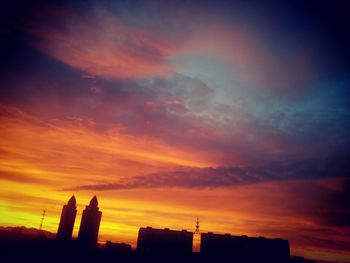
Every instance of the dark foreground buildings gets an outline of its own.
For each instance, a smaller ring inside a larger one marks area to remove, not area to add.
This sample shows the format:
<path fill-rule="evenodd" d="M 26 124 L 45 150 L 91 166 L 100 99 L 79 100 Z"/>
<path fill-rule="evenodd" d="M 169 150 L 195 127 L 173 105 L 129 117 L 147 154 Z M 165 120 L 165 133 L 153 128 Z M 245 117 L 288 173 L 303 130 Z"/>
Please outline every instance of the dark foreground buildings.
<path fill-rule="evenodd" d="M 44 235 L 45 231 L 37 230 L 37 234 L 29 235 L 20 232 L 0 231 L 0 258 L 9 259 L 8 262 L 35 262 L 39 259 L 47 259 L 51 262 L 58 263 L 81 262 L 106 263 L 115 262 L 140 263 L 144 262 L 163 263 L 180 263 L 184 262 L 201 263 L 226 262 L 245 263 L 312 263 L 312 261 L 299 257 L 290 258 L 289 244 L 288 240 L 259 237 L 236 236 L 228 234 L 201 233 L 200 253 L 193 253 L 193 233 L 185 230 L 179 231 L 167 229 L 156 229 L 149 227 L 139 229 L 136 251 L 132 250 L 130 245 L 122 243 L 114 243 L 109 241 L 103 246 L 97 246 L 99 228 L 102 214 L 99 210 L 96 195 L 91 199 L 90 203 L 83 212 L 80 228 L 77 240 L 71 240 L 76 213 L 76 201 L 73 195 L 62 210 L 61 218 L 56 238 Z M 197 222 L 197 233 L 199 233 L 199 226 Z"/>
<path fill-rule="evenodd" d="M 127 244 L 107 242 L 105 246 L 93 247 L 82 246 L 78 241 L 61 242 L 40 234 L 25 234 L 21 232 L 13 231 L 5 231 L 0 229 L 0 253 L 2 262 L 20 263 L 29 262 L 72 263 L 80 262 L 87 263 L 109 263 L 113 262 L 120 263 L 143 263 L 147 262 L 158 263 L 183 263 L 187 262 L 196 263 L 224 263 L 228 262 L 237 263 L 266 263 L 277 262 L 273 260 L 268 260 L 269 256 L 265 257 L 258 253 L 255 260 L 249 254 L 247 258 L 236 260 L 231 257 L 224 257 L 227 253 L 221 254 L 217 254 L 210 256 L 204 251 L 200 253 L 180 254 L 159 254 L 160 249 L 155 248 L 154 252 L 150 255 L 138 251 L 130 250 L 131 247 Z M 287 263 L 312 263 L 314 262 L 300 257 L 288 259 Z M 174 232 L 171 230 L 157 230 L 167 232 Z M 251 249 L 250 254 L 254 255 L 255 251 Z M 282 258 L 279 262 L 286 262 Z M 177 233 L 182 231 L 173 231 Z M 232 246 L 230 249 L 235 250 Z"/>
<path fill-rule="evenodd" d="M 180 255 L 188 255 L 192 253 L 193 233 L 185 230 L 179 231 L 172 230 L 168 229 L 156 229 L 149 227 L 144 228 L 140 228 L 139 231 L 137 243 L 137 252 L 144 254 L 161 255 L 177 256 Z"/>
<path fill-rule="evenodd" d="M 193 245 L 193 233 L 185 230 L 179 231 L 166 229 L 156 229 L 151 227 L 141 228 L 139 230 L 136 254 L 132 252 L 131 245 L 120 243 L 107 242 L 105 246 L 104 251 L 110 256 L 116 255 L 123 256 L 124 260 L 144 259 L 147 261 L 160 262 L 164 259 L 168 261 L 175 262 L 186 260 L 202 262 L 224 261 L 235 262 L 252 262 L 256 263 L 261 262 L 277 263 L 292 262 L 297 262 L 297 259 L 291 260 L 288 240 L 259 237 L 238 236 L 227 234 L 201 233 L 200 249 L 200 253 L 192 253 Z M 95 195 L 83 212 L 77 242 L 80 248 L 89 249 L 96 249 L 101 218 L 102 213 L 99 211 L 97 198 Z M 73 195 L 66 205 L 63 208 L 59 228 L 57 234 L 57 240 L 71 240 L 75 217 L 76 217 L 76 201 Z"/>
<path fill-rule="evenodd" d="M 228 234 L 214 234 L 209 232 L 209 233 L 201 233 L 201 244 L 200 253 L 207 258 L 223 259 L 238 262 L 288 262 L 290 258 L 289 240 L 284 240 L 279 238 L 275 239 L 269 239 L 262 237 L 258 237 L 236 236 Z"/>
<path fill-rule="evenodd" d="M 67 204 L 63 206 L 59 226 L 56 237 L 59 240 L 63 240 L 67 241 L 72 239 L 72 234 L 74 226 L 74 224 L 77 212 L 76 205 L 76 200 L 74 194 L 69 200 Z"/>
<path fill-rule="evenodd" d="M 108 252 L 123 254 L 127 253 L 131 253 L 132 250 L 131 245 L 123 243 L 117 243 L 109 241 L 107 241 L 105 245 L 105 250 Z"/>
<path fill-rule="evenodd" d="M 99 211 L 97 198 L 95 195 L 91 200 L 89 205 L 87 206 L 83 212 L 78 237 L 78 241 L 82 244 L 92 246 L 96 246 L 97 244 L 99 228 L 101 219 L 102 213 L 103 212 Z"/>
<path fill-rule="evenodd" d="M 210 232 L 201 234 L 200 253 L 192 253 L 193 233 L 185 230 L 180 231 L 176 231 L 168 229 L 156 229 L 149 227 L 145 228 L 140 228 L 137 245 L 137 252 L 141 255 L 145 255 L 145 258 L 161 262 L 166 257 L 167 261 L 176 262 L 184 260 L 188 260 L 196 262 L 216 262 L 257 263 L 261 262 L 274 263 L 284 263 L 291 262 L 289 244 L 288 240 L 284 240 L 279 238 L 275 239 L 270 239 L 261 237 L 236 236 L 228 234 L 215 234 Z"/>

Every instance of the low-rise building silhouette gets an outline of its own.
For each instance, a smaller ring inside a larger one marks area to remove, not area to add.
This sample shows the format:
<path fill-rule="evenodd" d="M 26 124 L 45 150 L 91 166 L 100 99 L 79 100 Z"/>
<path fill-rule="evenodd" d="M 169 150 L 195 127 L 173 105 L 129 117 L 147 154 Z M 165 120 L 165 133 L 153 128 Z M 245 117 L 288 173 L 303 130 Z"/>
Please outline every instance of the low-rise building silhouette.
<path fill-rule="evenodd" d="M 130 244 L 122 243 L 117 243 L 109 241 L 107 241 L 105 245 L 105 250 L 108 252 L 119 254 L 131 253 L 130 252 L 132 251 L 131 246 Z"/>
<path fill-rule="evenodd" d="M 297 256 L 295 256 L 291 258 L 290 263 L 314 263 L 315 261 L 310 259 L 306 259 L 303 257 Z"/>
<path fill-rule="evenodd" d="M 278 238 L 276 239 L 270 239 L 262 237 L 235 236 L 228 234 L 214 234 L 210 232 L 201 234 L 201 246 L 200 253 L 207 257 L 223 258 L 235 261 L 262 262 L 287 262 L 290 257 L 289 241 Z"/>
<path fill-rule="evenodd" d="M 166 228 L 164 229 L 156 229 L 149 227 L 144 228 L 140 228 L 139 231 L 137 243 L 137 251 L 141 253 L 156 255 L 180 255 L 193 253 L 192 252 L 193 233 L 185 230 L 179 231 L 171 230 Z"/>
<path fill-rule="evenodd" d="M 87 206 L 83 212 L 78 236 L 78 241 L 83 244 L 93 246 L 97 245 L 98 235 L 99 229 L 102 213 L 103 212 L 99 211 L 97 198 L 95 195 L 91 200 L 89 205 Z"/>
<path fill-rule="evenodd" d="M 72 239 L 72 234 L 74 226 L 74 224 L 77 212 L 76 205 L 76 200 L 74 194 L 69 200 L 67 204 L 63 206 L 62 212 L 61 214 L 60 221 L 56 237 L 59 240 L 63 240 L 67 241 Z"/>

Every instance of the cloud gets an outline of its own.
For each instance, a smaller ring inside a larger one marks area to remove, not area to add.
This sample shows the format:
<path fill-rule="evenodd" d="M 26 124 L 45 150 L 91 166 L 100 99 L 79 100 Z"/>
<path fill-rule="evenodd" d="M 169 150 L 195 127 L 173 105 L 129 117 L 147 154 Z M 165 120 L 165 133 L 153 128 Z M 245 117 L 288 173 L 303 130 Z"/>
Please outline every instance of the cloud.
<path fill-rule="evenodd" d="M 325 202 L 319 202 L 318 211 L 318 215 L 322 224 L 326 224 L 332 226 L 344 228 L 345 227 L 350 229 L 350 210 L 349 206 L 350 198 L 350 179 L 346 178 L 340 182 L 338 189 L 328 189 L 328 192 L 323 192 L 327 197 L 325 201 L 323 197 L 318 199 Z"/>
<path fill-rule="evenodd" d="M 230 83 L 232 75 L 240 87 L 258 92 L 262 90 L 278 94 L 295 93 L 308 88 L 314 77 L 312 52 L 315 48 L 310 44 L 288 47 L 287 53 L 283 44 L 276 44 L 283 40 L 271 41 L 271 35 L 267 32 L 261 32 L 253 22 L 243 24 L 239 21 L 225 19 L 221 13 L 206 10 L 202 10 L 194 16 L 192 12 L 181 10 L 180 4 L 160 5 L 158 11 L 152 10 L 152 4 L 145 6 L 148 14 L 139 10 L 131 5 L 130 10 L 127 14 L 102 5 L 85 6 L 80 11 L 59 7 L 44 9 L 42 13 L 47 14 L 40 18 L 33 18 L 32 27 L 26 30 L 35 38 L 31 43 L 37 48 L 52 57 L 72 67 L 93 75 L 108 78 L 145 78 L 157 76 L 167 77 L 172 75 L 176 72 L 191 72 L 193 67 L 200 72 L 207 67 L 202 62 L 190 63 L 204 56 L 226 68 L 229 74 L 223 81 L 214 73 L 221 68 L 214 68 L 214 72 L 209 74 L 216 77 L 218 83 Z"/>
<path fill-rule="evenodd" d="M 288 180 L 300 180 L 340 177 L 345 177 L 349 176 L 350 168 L 347 157 L 339 156 L 334 156 L 324 159 L 309 159 L 298 161 L 284 161 L 271 163 L 258 167 L 250 166 L 222 167 L 190 168 L 174 171 L 148 174 L 143 176 L 138 176 L 122 179 L 113 183 L 90 185 L 83 185 L 73 188 L 73 190 L 93 190 L 97 191 L 148 188 L 181 187 L 179 188 L 209 188 L 226 187 L 255 184 L 265 182 Z"/>
<path fill-rule="evenodd" d="M 88 120 L 95 132 L 107 133 L 115 128 L 122 129 L 124 133 L 134 136 L 155 136 L 171 147 L 178 148 L 185 148 L 201 152 L 204 158 L 216 166 L 244 165 L 295 157 L 304 158 L 328 155 L 350 145 L 347 134 L 349 110 L 343 86 L 332 85 L 332 94 L 327 93 L 331 85 L 327 85 L 324 89 L 315 94 L 311 92 L 306 96 L 295 102 L 277 102 L 268 97 L 260 100 L 248 95 L 241 101 L 235 97 L 225 101 L 218 97 L 218 89 L 205 83 L 201 79 L 180 74 L 176 74 L 167 78 L 151 78 L 143 80 L 107 80 L 101 77 L 89 78 L 83 77 L 81 72 L 47 57 L 33 52 L 36 60 L 26 62 L 26 72 L 17 68 L 15 80 L 8 74 L 4 75 L 4 83 L 0 92 L 1 101 L 8 105 L 13 105 L 44 119 L 65 119 L 73 117 Z M 316 140 L 319 142 L 309 146 L 310 140 Z M 337 100 L 338 96 L 344 99 Z M 232 96 L 236 94 L 233 89 Z"/>
<path fill-rule="evenodd" d="M 288 158 L 298 156 L 302 158 L 329 154 L 349 145 L 349 139 L 347 135 L 349 114 L 348 99 L 340 90 L 345 90 L 346 86 L 338 88 L 338 83 L 326 84 L 324 94 L 312 92 L 310 85 L 299 87 L 311 91 L 295 100 L 277 101 L 273 94 L 265 90 L 277 85 L 286 97 L 297 89 L 280 85 L 280 81 L 286 83 L 303 82 L 303 75 L 289 69 L 304 69 L 298 65 L 298 57 L 306 58 L 298 50 L 272 49 L 264 44 L 265 36 L 257 34 L 252 25 L 236 26 L 237 21 L 221 19 L 206 19 L 206 10 L 191 18 L 188 13 L 176 12 L 163 13 L 158 17 L 143 12 L 107 12 L 100 8 L 87 7 L 81 10 L 49 9 L 46 23 L 35 23 L 29 30 L 36 38 L 25 39 L 47 55 L 27 50 L 27 57 L 18 56 L 18 50 L 12 50 L 14 54 L 5 64 L 17 63 L 26 65 L 19 70 L 6 75 L 0 99 L 9 105 L 18 101 L 26 102 L 26 107 L 40 115 L 49 115 L 53 118 L 63 118 L 67 116 L 87 117 L 96 124 L 94 129 L 105 132 L 117 125 L 129 134 L 156 136 L 173 147 L 191 147 L 209 155 L 217 165 L 230 165 Z M 195 62 L 193 66 L 202 75 L 196 76 L 185 64 L 175 66 L 167 60 L 175 55 L 185 60 L 195 57 L 207 56 L 213 60 Z M 279 53 L 287 54 L 292 66 L 283 64 L 279 58 Z M 245 79 L 247 75 L 258 78 L 252 88 Z M 214 60 L 223 67 L 212 67 L 208 73 L 205 69 Z M 306 75 L 317 69 L 308 64 L 305 70 Z M 345 102 L 330 101 L 336 97 L 347 98 Z M 269 81 L 268 85 L 260 78 L 260 74 Z M 309 140 L 319 141 L 309 147 Z M 327 90 L 338 90 L 332 94 L 327 94 Z M 210 17 L 217 18 L 215 11 Z M 322 101 L 316 101 L 321 97 L 327 98 Z M 144 70 L 149 65 L 150 71 Z"/>
<path fill-rule="evenodd" d="M 93 75 L 109 78 L 141 78 L 155 76 L 165 76 L 170 75 L 173 71 L 166 59 L 170 54 L 172 44 L 151 33 L 142 31 L 125 24 L 109 12 L 105 10 L 99 10 L 91 14 L 79 15 L 64 9 L 60 12 L 50 10 L 50 15 L 66 22 L 53 26 L 52 23 L 43 23 L 28 30 L 37 38 L 32 44 L 50 56 L 55 58 L 72 67 L 76 68 Z"/>

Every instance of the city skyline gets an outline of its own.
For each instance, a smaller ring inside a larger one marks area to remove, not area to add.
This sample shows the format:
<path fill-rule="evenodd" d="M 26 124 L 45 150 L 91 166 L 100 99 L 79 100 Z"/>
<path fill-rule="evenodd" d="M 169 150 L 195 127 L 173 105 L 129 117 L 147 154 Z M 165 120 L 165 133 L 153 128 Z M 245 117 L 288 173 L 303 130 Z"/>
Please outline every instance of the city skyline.
<path fill-rule="evenodd" d="M 135 247 L 140 226 L 194 231 L 199 217 L 202 231 L 252 236 L 281 237 L 289 240 L 292 255 L 332 262 L 350 262 L 350 256 L 350 120 L 350 41 L 348 31 L 349 18 L 345 1 L 285 1 L 133 0 L 127 1 L 67 0 L 4 0 L 0 13 L 0 226 L 20 226 L 39 228 L 43 217 L 42 230 L 56 233 L 63 206 L 74 192 L 76 199 L 76 211 L 73 238 L 78 236 L 83 211 L 103 212 L 98 236 L 101 244 L 108 240 L 127 243 Z M 93 196 L 98 196 L 99 204 L 93 209 L 85 208 Z M 71 234 L 68 222 L 65 234 Z"/>
<path fill-rule="evenodd" d="M 72 230 L 76 213 L 76 202 L 74 194 L 63 207 L 57 234 L 42 231 L 42 224 L 45 214 L 43 213 L 40 228 L 35 231 L 21 227 L 0 229 L 0 250 L 3 258 L 10 258 L 14 262 L 32 261 L 40 256 L 55 255 L 54 262 L 73 262 L 77 260 L 85 262 L 109 262 L 114 259 L 123 262 L 162 262 L 166 260 L 170 262 L 188 261 L 195 262 L 212 262 L 213 260 L 242 262 L 297 263 L 312 263 L 312 260 L 290 255 L 289 241 L 280 238 L 252 237 L 245 235 L 239 236 L 228 234 L 219 234 L 211 232 L 201 233 L 199 229 L 199 219 L 196 220 L 196 231 L 176 230 L 167 228 L 159 229 L 148 226 L 139 228 L 136 249 L 132 249 L 130 244 L 108 241 L 104 244 L 98 244 L 97 239 L 102 212 L 98 209 L 98 201 L 96 195 L 91 199 L 89 204 L 84 209 L 78 236 L 76 240 L 72 238 Z M 195 249 L 195 234 L 200 234 L 200 250 Z"/>
<path fill-rule="evenodd" d="M 137 244 L 134 248 L 139 254 L 147 257 L 153 255 L 170 257 L 178 255 L 188 256 L 189 254 L 198 253 L 202 254 L 206 257 L 222 258 L 236 258 L 236 260 L 248 260 L 249 256 L 255 255 L 249 260 L 263 260 L 263 258 L 278 262 L 287 262 L 296 257 L 290 256 L 290 250 L 289 241 L 278 238 L 273 239 L 265 237 L 249 237 L 246 235 L 237 236 L 229 233 L 221 234 L 210 232 L 205 233 L 200 230 L 199 218 L 197 216 L 195 230 L 192 232 L 185 229 L 177 230 L 167 228 L 159 229 L 148 226 L 138 228 Z M 98 243 L 98 236 L 102 213 L 99 209 L 97 195 L 93 196 L 89 203 L 83 211 L 82 217 L 77 238 L 73 238 L 72 231 L 74 227 L 76 214 L 76 200 L 75 195 L 72 195 L 67 204 L 63 206 L 58 228 L 55 238 L 60 244 L 65 245 L 73 244 L 74 240 L 82 247 L 88 249 L 100 249 L 104 247 L 107 251 L 121 253 L 128 253 L 132 251 L 130 244 L 115 242 L 116 240 L 107 240 L 105 244 Z M 43 214 L 38 234 L 42 233 L 42 225 L 45 214 Z M 199 239 L 195 236 L 199 234 Z"/>

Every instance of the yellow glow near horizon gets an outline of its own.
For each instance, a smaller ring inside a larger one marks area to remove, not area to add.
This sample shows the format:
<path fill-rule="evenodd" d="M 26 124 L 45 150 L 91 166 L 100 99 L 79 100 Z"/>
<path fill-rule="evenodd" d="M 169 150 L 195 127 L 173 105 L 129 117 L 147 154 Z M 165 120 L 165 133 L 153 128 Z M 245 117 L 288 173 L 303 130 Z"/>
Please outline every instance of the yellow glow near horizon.
<path fill-rule="evenodd" d="M 135 248 L 139 227 L 148 226 L 163 228 L 195 230 L 196 217 L 200 218 L 201 230 L 242 235 L 290 238 L 292 242 L 292 251 L 298 248 L 299 238 L 290 234 L 298 221 L 300 229 L 309 223 L 303 219 L 289 213 L 279 200 L 291 183 L 277 182 L 230 188 L 147 188 L 107 191 L 88 190 L 80 191 L 66 190 L 83 185 L 96 185 L 117 182 L 121 179 L 165 171 L 172 171 L 186 167 L 204 167 L 214 165 L 206 153 L 199 152 L 181 147 L 175 149 L 154 138 L 136 137 L 124 134 L 118 129 L 101 134 L 88 127 L 73 124 L 69 122 L 56 120 L 52 123 L 47 123 L 20 111 L 8 109 L 13 115 L 0 117 L 0 122 L 3 126 L 0 132 L 0 226 L 23 226 L 37 228 L 40 224 L 42 209 L 47 211 L 43 226 L 44 230 L 56 233 L 62 207 L 73 193 L 77 197 L 78 211 L 73 233 L 74 238 L 78 233 L 82 212 L 93 195 L 97 194 L 102 217 L 99 238 L 99 243 L 108 240 L 130 243 Z M 310 229 L 316 226 L 309 224 Z"/>

